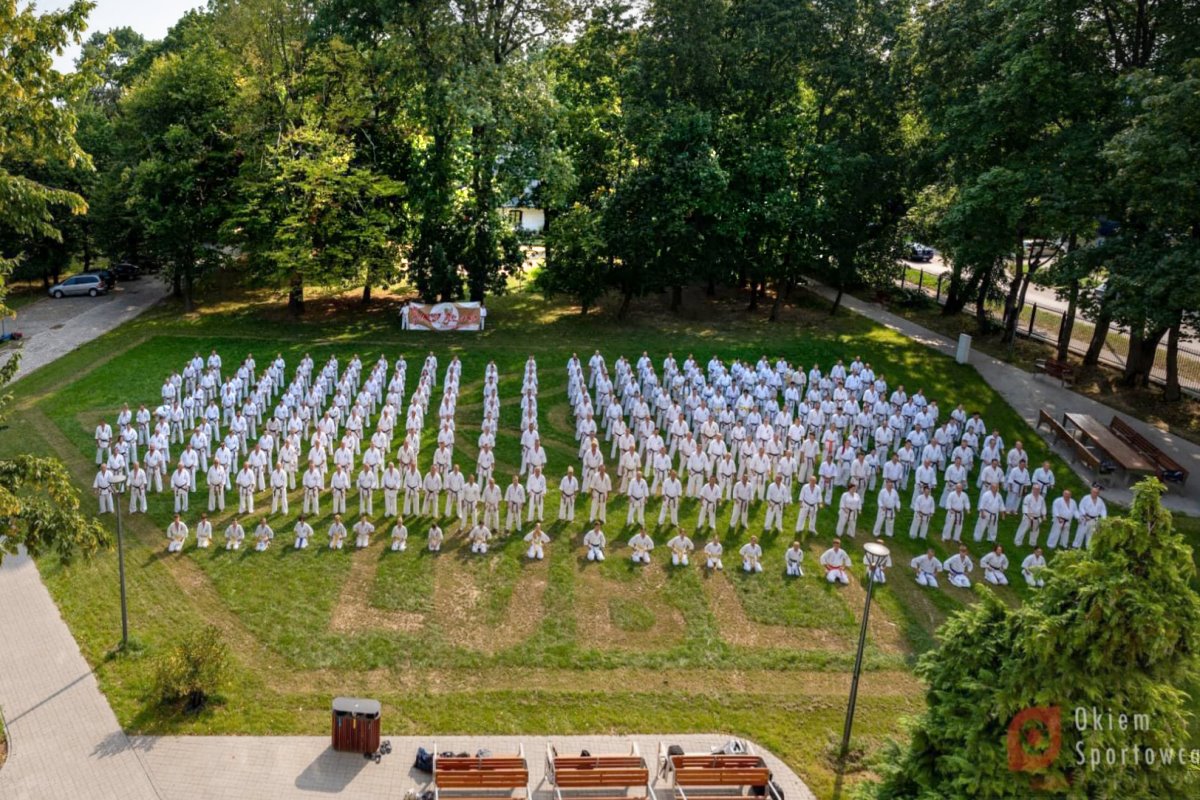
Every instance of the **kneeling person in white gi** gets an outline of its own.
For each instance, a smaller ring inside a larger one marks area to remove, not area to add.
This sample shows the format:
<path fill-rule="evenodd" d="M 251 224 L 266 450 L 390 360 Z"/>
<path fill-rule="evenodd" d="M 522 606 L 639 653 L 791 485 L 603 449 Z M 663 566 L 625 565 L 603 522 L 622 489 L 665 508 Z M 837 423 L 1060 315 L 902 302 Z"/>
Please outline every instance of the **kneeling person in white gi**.
<path fill-rule="evenodd" d="M 534 529 L 524 536 L 524 540 L 530 544 L 526 554 L 529 559 L 541 560 L 544 559 L 544 546 L 550 542 L 550 538 L 542 529 L 540 523 L 535 523 Z"/>
<path fill-rule="evenodd" d="M 654 549 L 654 542 L 646 533 L 645 529 L 643 528 L 629 540 L 629 545 L 633 550 L 632 560 L 635 563 L 650 564 L 650 551 Z"/>
<path fill-rule="evenodd" d="M 188 532 L 186 524 L 182 522 L 179 514 L 175 514 L 173 521 L 167 526 L 168 548 L 168 552 L 181 552 Z"/>
<path fill-rule="evenodd" d="M 955 586 L 961 588 L 969 588 L 971 584 L 969 574 L 974 570 L 974 564 L 968 553 L 966 546 L 960 546 L 958 553 L 949 557 L 944 563 L 944 569 L 948 574 L 950 582 Z"/>
<path fill-rule="evenodd" d="M 798 541 L 794 541 L 785 554 L 786 576 L 798 577 L 803 576 L 801 563 L 804 555 L 804 551 Z"/>
<path fill-rule="evenodd" d="M 680 529 L 676 535 L 668 541 L 667 545 L 671 553 L 672 564 L 676 566 L 685 566 L 689 564 L 689 555 L 694 549 L 694 544 L 683 529 Z"/>
<path fill-rule="evenodd" d="M 936 558 L 933 549 L 928 549 L 926 554 L 918 556 L 912 559 L 911 566 L 916 572 L 916 580 L 919 585 L 933 588 L 937 588 L 938 584 L 936 576 L 943 568 L 941 561 Z"/>
<path fill-rule="evenodd" d="M 743 570 L 746 572 L 761 573 L 763 571 L 762 558 L 762 549 L 756 536 L 751 536 L 750 541 L 741 547 L 738 553 L 742 556 L 743 562 Z"/>
<path fill-rule="evenodd" d="M 849 584 L 848 569 L 852 563 L 849 554 L 842 549 L 840 539 L 835 539 L 831 547 L 821 555 L 819 562 L 825 570 L 827 581 L 831 583 L 836 583 Z"/>
<path fill-rule="evenodd" d="M 606 537 L 602 530 L 601 524 L 597 521 L 592 529 L 586 533 L 583 539 L 583 543 L 587 548 L 587 561 L 604 561 L 605 557 L 604 550 L 606 546 Z"/>
<path fill-rule="evenodd" d="M 1001 545 L 996 545 L 993 551 L 986 554 L 980 559 L 980 564 L 984 569 L 985 580 L 994 585 L 1008 585 L 1008 580 L 1005 572 L 1008 567 L 1009 563 Z"/>

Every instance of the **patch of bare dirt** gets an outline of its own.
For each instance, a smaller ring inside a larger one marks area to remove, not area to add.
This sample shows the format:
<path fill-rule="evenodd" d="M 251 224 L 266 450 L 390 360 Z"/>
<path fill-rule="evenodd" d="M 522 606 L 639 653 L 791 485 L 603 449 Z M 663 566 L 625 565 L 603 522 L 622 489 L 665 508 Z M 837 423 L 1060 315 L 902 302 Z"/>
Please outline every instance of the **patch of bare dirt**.
<path fill-rule="evenodd" d="M 375 630 L 384 630 L 407 633 L 421 629 L 425 623 L 425 615 L 415 612 L 381 609 L 368 604 L 365 588 L 374 584 L 379 564 L 378 551 L 374 548 L 369 547 L 354 552 L 351 557 L 351 568 L 330 618 L 329 629 L 338 633 L 356 633 Z"/>
<path fill-rule="evenodd" d="M 575 609 L 577 635 L 581 645 L 604 649 L 649 650 L 662 649 L 682 641 L 686 624 L 681 613 L 663 599 L 666 583 L 666 573 L 662 561 L 653 561 L 640 570 L 637 579 L 627 583 L 603 577 L 597 565 L 585 565 L 576 572 Z M 652 606 L 656 622 L 648 629 L 643 631 L 629 631 L 620 629 L 612 623 L 609 602 L 615 599 L 626 599 Z"/>
<path fill-rule="evenodd" d="M 523 563 L 521 575 L 514 588 L 502 621 L 497 625 L 488 624 L 485 610 L 481 607 L 483 592 L 476 584 L 470 570 L 452 562 L 455 556 L 452 551 L 443 550 L 435 568 L 434 607 L 438 609 L 438 621 L 450 642 L 462 647 L 491 654 L 522 642 L 534 633 L 544 614 L 543 599 L 548 580 L 548 562 Z M 488 555 L 489 565 L 493 570 L 500 555 Z"/>
<path fill-rule="evenodd" d="M 737 593 L 724 573 L 706 573 L 703 583 L 709 596 L 709 603 L 723 638 L 730 644 L 753 648 L 769 647 L 832 651 L 849 650 L 852 644 L 845 638 L 825 630 L 766 625 L 751 620 L 746 613 Z"/>

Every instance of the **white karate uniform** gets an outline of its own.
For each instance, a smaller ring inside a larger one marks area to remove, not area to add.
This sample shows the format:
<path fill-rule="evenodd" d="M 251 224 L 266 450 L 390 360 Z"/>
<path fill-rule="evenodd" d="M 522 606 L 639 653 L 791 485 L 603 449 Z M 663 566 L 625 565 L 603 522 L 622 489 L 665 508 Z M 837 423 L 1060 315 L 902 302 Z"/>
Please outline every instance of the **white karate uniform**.
<path fill-rule="evenodd" d="M 803 576 L 803 572 L 801 564 L 804 554 L 803 549 L 789 547 L 785 553 L 786 575 L 796 577 Z"/>
<path fill-rule="evenodd" d="M 1072 522 L 1080 516 L 1076 502 L 1072 497 L 1068 502 L 1061 496 L 1053 501 L 1051 514 L 1053 522 L 1047 542 L 1047 547 L 1051 549 L 1057 547 L 1062 548 L 1070 545 L 1070 530 Z"/>
<path fill-rule="evenodd" d="M 998 554 L 994 550 L 981 557 L 980 564 L 984 569 L 985 580 L 994 585 L 1008 585 L 1008 580 L 1005 572 L 1009 564 L 1007 556 L 1002 553 Z"/>
<path fill-rule="evenodd" d="M 1040 577 L 1040 570 L 1046 566 L 1046 560 L 1044 556 L 1039 556 L 1035 553 L 1030 553 L 1022 562 L 1022 573 L 1028 585 L 1032 587 L 1039 588 L 1044 587 L 1045 583 L 1044 579 Z"/>
<path fill-rule="evenodd" d="M 954 491 L 947 498 L 946 505 L 947 513 L 942 535 L 942 540 L 949 540 L 960 541 L 964 521 L 971 508 L 969 496 L 964 492 Z"/>
<path fill-rule="evenodd" d="M 831 547 L 821 554 L 819 562 L 826 571 L 827 582 L 849 584 L 848 569 L 852 563 L 849 554 L 843 549 L 835 549 Z"/>
<path fill-rule="evenodd" d="M 935 557 L 926 554 L 922 554 L 912 559 L 911 566 L 916 572 L 916 580 L 919 585 L 934 588 L 938 586 L 936 576 L 943 568 L 942 563 Z"/>
<path fill-rule="evenodd" d="M 899 494 L 894 488 L 889 490 L 885 487 L 879 493 L 877 500 L 878 510 L 872 534 L 878 538 L 881 530 L 889 537 L 894 537 L 894 525 L 896 515 L 901 508 L 901 503 Z"/>
<path fill-rule="evenodd" d="M 654 541 L 647 535 L 638 533 L 629 540 L 629 545 L 633 550 L 632 561 L 636 563 L 650 564 L 650 553 L 654 548 Z"/>
<path fill-rule="evenodd" d="M 951 583 L 960 588 L 969 588 L 971 584 L 969 574 L 973 570 L 974 566 L 972 559 L 957 552 L 945 560 L 943 565 Z"/>
<path fill-rule="evenodd" d="M 1073 548 L 1090 547 L 1092 536 L 1099 521 L 1107 516 L 1106 506 L 1102 498 L 1098 497 L 1094 498 L 1089 494 L 1079 501 L 1078 510 L 1079 522 L 1073 544 Z"/>
<path fill-rule="evenodd" d="M 762 549 L 760 545 L 748 542 L 740 548 L 739 553 L 742 557 L 743 561 L 743 571 L 748 572 L 760 573 L 763 571 L 762 556 Z"/>
<path fill-rule="evenodd" d="M 1022 517 L 1016 532 L 1015 539 L 1016 546 L 1022 546 L 1026 533 L 1030 533 L 1029 546 L 1036 547 L 1039 534 L 1040 525 L 1045 518 L 1047 510 L 1044 496 L 1031 493 L 1022 500 Z"/>
<path fill-rule="evenodd" d="M 583 542 L 587 549 L 587 561 L 605 561 L 605 556 L 606 538 L 603 532 L 593 529 L 587 532 L 584 537 Z"/>
<path fill-rule="evenodd" d="M 835 535 L 841 537 L 844 533 L 852 538 L 856 535 L 857 518 L 862 508 L 863 500 L 862 495 L 856 492 L 846 491 L 841 496 L 839 502 L 839 515 Z"/>

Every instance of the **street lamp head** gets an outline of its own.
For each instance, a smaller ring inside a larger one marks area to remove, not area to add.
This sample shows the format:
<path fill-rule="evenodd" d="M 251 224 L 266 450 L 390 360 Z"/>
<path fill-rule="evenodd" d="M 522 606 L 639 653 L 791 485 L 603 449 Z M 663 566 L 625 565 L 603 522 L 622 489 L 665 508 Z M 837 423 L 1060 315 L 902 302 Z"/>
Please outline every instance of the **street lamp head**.
<path fill-rule="evenodd" d="M 866 542 L 864 546 L 865 555 L 864 560 L 867 566 L 873 569 L 882 565 L 886 560 L 890 554 L 889 549 L 884 545 L 877 542 Z"/>
<path fill-rule="evenodd" d="M 122 473 L 117 473 L 112 475 L 108 478 L 110 485 L 116 486 L 118 487 L 126 481 L 126 476 Z"/>

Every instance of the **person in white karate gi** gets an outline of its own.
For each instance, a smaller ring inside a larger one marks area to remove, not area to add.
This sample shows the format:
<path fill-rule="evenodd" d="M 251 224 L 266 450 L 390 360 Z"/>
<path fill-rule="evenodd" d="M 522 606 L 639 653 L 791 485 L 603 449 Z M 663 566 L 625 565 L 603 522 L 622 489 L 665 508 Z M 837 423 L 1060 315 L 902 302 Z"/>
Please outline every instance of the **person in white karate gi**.
<path fill-rule="evenodd" d="M 627 518 L 626 525 L 631 525 L 635 523 L 645 525 L 645 506 L 650 493 L 648 483 L 640 472 L 634 472 L 630 478 L 626 489 L 627 499 Z"/>
<path fill-rule="evenodd" d="M 1008 585 L 1008 580 L 1006 573 L 1009 563 L 1002 546 L 997 544 L 993 550 L 983 556 L 980 560 L 980 566 L 984 569 L 984 579 L 991 584 L 1003 586 Z"/>
<path fill-rule="evenodd" d="M 266 519 L 262 517 L 255 529 L 255 534 L 256 543 L 255 550 L 259 552 L 267 550 L 271 541 L 274 537 L 273 529 L 268 524 Z"/>
<path fill-rule="evenodd" d="M 574 468 L 569 466 L 567 472 L 559 483 L 560 501 L 558 516 L 559 521 L 573 522 L 575 517 L 575 507 L 580 487 L 579 482 L 574 473 Z"/>
<path fill-rule="evenodd" d="M 369 547 L 371 534 L 375 532 L 375 527 L 369 520 L 367 514 L 362 514 L 358 522 L 353 526 L 353 530 L 356 536 L 355 545 L 357 549 L 363 549 Z"/>
<path fill-rule="evenodd" d="M 824 569 L 827 581 L 831 583 L 849 584 L 848 570 L 852 563 L 850 556 L 841 546 L 841 539 L 835 539 L 831 547 L 822 553 L 819 562 Z"/>
<path fill-rule="evenodd" d="M 732 507 L 729 528 L 735 530 L 747 524 L 749 515 L 749 507 L 753 497 L 754 487 L 750 481 L 748 473 L 744 473 L 734 485 L 732 491 Z"/>
<path fill-rule="evenodd" d="M 688 566 L 690 554 L 694 549 L 694 543 L 683 529 L 679 529 L 674 537 L 667 542 L 668 549 L 671 553 L 671 561 L 673 566 Z"/>
<path fill-rule="evenodd" d="M 245 538 L 245 531 L 238 518 L 235 517 L 226 528 L 224 532 L 225 544 L 225 550 L 239 550 Z"/>
<path fill-rule="evenodd" d="M 347 529 L 343 522 L 340 514 L 335 513 L 329 531 L 329 549 L 343 549 L 344 542 L 347 536 Z"/>
<path fill-rule="evenodd" d="M 196 523 L 196 532 L 197 548 L 206 549 L 210 547 L 213 537 L 213 530 L 211 521 L 207 518 L 207 514 L 202 513 L 200 520 Z"/>
<path fill-rule="evenodd" d="M 797 533 L 804 532 L 817 533 L 816 524 L 818 510 L 824 505 L 823 497 L 815 476 L 810 476 L 806 485 L 801 488 L 799 495 L 799 512 L 795 527 Z"/>
<path fill-rule="evenodd" d="M 801 563 L 805 554 L 798 541 L 794 541 L 791 546 L 785 553 L 785 561 L 786 575 L 790 577 L 798 577 L 803 576 L 803 572 Z"/>
<path fill-rule="evenodd" d="M 782 475 L 776 475 L 774 481 L 767 487 L 765 497 L 767 505 L 767 510 L 763 529 L 764 533 L 772 531 L 782 532 L 784 509 L 791 501 L 790 491 L 784 484 Z"/>
<path fill-rule="evenodd" d="M 943 566 L 952 585 L 961 588 L 969 588 L 971 584 L 969 574 L 974 570 L 974 564 L 968 553 L 967 547 L 964 545 L 959 547 L 959 552 L 951 556 L 944 562 Z"/>
<path fill-rule="evenodd" d="M 589 531 L 583 536 L 583 542 L 587 550 L 586 557 L 588 561 L 604 561 L 605 557 L 606 537 L 598 520 Z"/>
<path fill-rule="evenodd" d="M 945 541 L 960 541 L 964 521 L 971 508 L 970 499 L 960 483 L 947 498 L 946 505 L 946 518 L 941 538 Z"/>
<path fill-rule="evenodd" d="M 1070 529 L 1073 522 L 1080 517 L 1076 502 L 1072 499 L 1070 490 L 1064 490 L 1059 498 L 1053 501 L 1051 514 L 1052 524 L 1046 547 L 1051 549 L 1068 547 L 1070 543 Z"/>
<path fill-rule="evenodd" d="M 100 514 L 114 512 L 114 503 L 113 498 L 114 494 L 113 477 L 106 464 L 101 464 L 93 483 L 93 490 L 98 500 Z"/>
<path fill-rule="evenodd" d="M 430 552 L 440 552 L 441 547 L 444 540 L 444 532 L 434 519 L 427 533 L 427 547 Z"/>
<path fill-rule="evenodd" d="M 300 514 L 294 527 L 294 549 L 298 550 L 307 548 L 310 540 L 313 534 L 313 528 L 306 520 L 305 515 Z"/>
<path fill-rule="evenodd" d="M 407 547 L 408 531 L 401 516 L 397 518 L 391 532 L 391 550 L 394 552 L 401 552 L 406 551 Z"/>
<path fill-rule="evenodd" d="M 981 542 L 985 533 L 989 541 L 994 542 L 996 539 L 999 521 L 1005 514 L 1005 505 L 997 484 L 990 485 L 981 493 L 978 504 L 978 518 L 974 530 L 974 541 Z"/>
<path fill-rule="evenodd" d="M 254 514 L 254 498 L 257 482 L 256 476 L 252 468 L 248 465 L 244 465 L 237 475 L 236 481 L 239 494 L 239 514 Z"/>
<path fill-rule="evenodd" d="M 706 544 L 704 549 L 705 557 L 705 568 L 711 570 L 723 570 L 723 564 L 722 560 L 723 552 L 723 546 L 715 534 L 710 541 Z"/>
<path fill-rule="evenodd" d="M 470 544 L 470 551 L 475 554 L 486 554 L 488 551 L 488 543 L 492 537 L 490 530 L 486 526 L 479 524 L 475 524 L 470 530 L 467 535 L 467 539 Z"/>
<path fill-rule="evenodd" d="M 893 480 L 885 480 L 884 486 L 880 491 L 877 498 L 878 511 L 873 530 L 873 535 L 878 537 L 881 531 L 889 537 L 893 537 L 895 520 L 897 514 L 901 508 L 900 494 L 896 491 Z"/>
<path fill-rule="evenodd" d="M 836 526 L 835 535 L 839 537 L 847 535 L 854 539 L 856 532 L 857 519 L 862 508 L 863 500 L 855 485 L 851 484 L 849 488 L 841 495 L 839 502 L 839 513 L 838 522 Z"/>
<path fill-rule="evenodd" d="M 758 542 L 758 536 L 751 536 L 749 541 L 740 548 L 739 553 L 742 558 L 743 571 L 750 573 L 761 573 L 763 570 L 762 555 L 762 549 Z"/>
<path fill-rule="evenodd" d="M 713 529 L 717 528 L 716 512 L 722 496 L 722 488 L 714 475 L 701 489 L 699 493 L 699 514 L 696 529 L 699 533 L 706 527 Z M 660 525 L 668 502 L 666 492 L 669 483 L 673 492 L 681 492 L 679 480 L 669 478 L 664 483 L 664 493 L 663 510 L 660 510 Z M 677 517 L 676 509 L 678 502 L 677 496 L 671 510 L 672 525 L 676 523 Z"/>
<path fill-rule="evenodd" d="M 928 549 L 924 555 L 919 555 L 913 558 L 910 565 L 915 570 L 917 585 L 933 588 L 938 588 L 937 574 L 943 570 L 943 564 L 935 557 L 933 549 Z"/>
<path fill-rule="evenodd" d="M 589 522 L 599 520 L 606 524 L 607 504 L 609 495 L 613 489 L 611 478 L 607 473 L 605 466 L 601 464 L 591 475 L 587 485 L 591 498 Z"/>
<path fill-rule="evenodd" d="M 181 552 L 188 534 L 188 529 L 187 524 L 183 523 L 179 514 L 175 514 L 172 522 L 168 525 L 166 533 L 168 540 L 167 552 Z"/>
<path fill-rule="evenodd" d="M 131 466 L 127 483 L 129 487 L 129 510 L 131 514 L 147 512 L 146 494 L 148 479 L 146 472 L 136 460 Z"/>
<path fill-rule="evenodd" d="M 530 532 L 525 535 L 524 540 L 529 546 L 526 552 L 527 559 L 535 560 L 542 560 L 545 556 L 545 545 L 550 542 L 550 537 L 541 529 L 541 523 L 535 523 L 534 527 Z"/>
<path fill-rule="evenodd" d="M 678 511 L 683 492 L 683 487 L 675 470 L 670 469 L 661 482 L 660 490 L 662 498 L 658 520 L 660 526 L 669 519 L 671 525 L 678 526 Z M 697 527 L 698 531 L 702 527 L 706 516 L 711 517 L 711 524 L 715 529 L 715 503 L 709 506 L 705 506 L 705 497 L 712 499 L 713 493 L 712 488 L 706 488 L 715 484 L 715 478 L 710 478 L 709 482 L 699 490 L 698 495 L 700 499 L 700 520 Z"/>
<path fill-rule="evenodd" d="M 1022 500 L 1022 516 L 1015 535 L 1015 546 L 1021 547 L 1027 533 L 1029 534 L 1029 545 L 1033 547 L 1037 546 L 1040 528 L 1047 512 L 1046 502 L 1040 484 L 1034 483 L 1031 488 L 1030 493 Z"/>
<path fill-rule="evenodd" d="M 1100 520 L 1107 517 L 1107 509 L 1103 500 L 1100 496 L 1100 484 L 1093 484 L 1089 494 L 1082 499 L 1078 505 L 1079 522 L 1072 546 L 1077 549 L 1083 547 L 1090 547 L 1093 534 Z"/>
<path fill-rule="evenodd" d="M 1030 587 L 1041 588 L 1045 586 L 1045 582 L 1041 575 L 1042 571 L 1046 566 L 1046 560 L 1044 556 L 1042 548 L 1038 547 L 1022 561 L 1021 567 L 1023 576 Z"/>
<path fill-rule="evenodd" d="M 632 557 L 633 563 L 650 564 L 650 553 L 654 548 L 654 543 L 643 528 L 638 531 L 629 541 L 629 545 L 633 552 Z"/>

